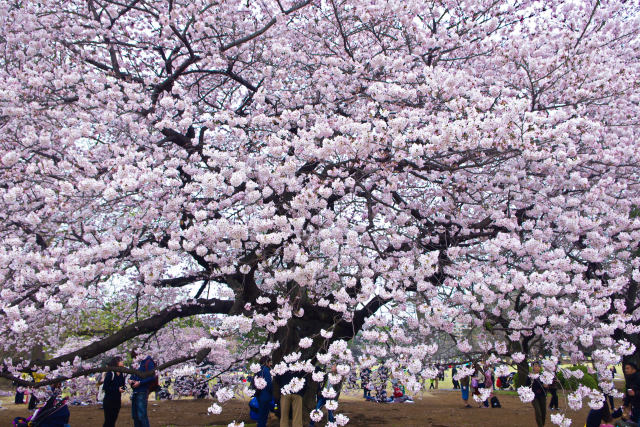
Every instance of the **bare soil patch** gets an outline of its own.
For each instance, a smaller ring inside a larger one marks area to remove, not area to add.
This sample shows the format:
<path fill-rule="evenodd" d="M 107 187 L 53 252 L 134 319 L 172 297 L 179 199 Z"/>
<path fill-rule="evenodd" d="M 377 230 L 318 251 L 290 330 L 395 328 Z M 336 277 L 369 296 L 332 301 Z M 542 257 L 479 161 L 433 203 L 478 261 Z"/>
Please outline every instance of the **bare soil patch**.
<path fill-rule="evenodd" d="M 530 404 L 524 404 L 514 395 L 498 394 L 502 408 L 464 408 L 458 391 L 439 390 L 416 397 L 415 403 L 381 404 L 363 401 L 359 396 L 349 395 L 341 399 L 339 410 L 350 418 L 349 426 L 448 427 L 535 427 L 533 410 Z M 212 402 L 208 400 L 155 401 L 149 400 L 149 415 L 151 426 L 177 426 L 184 427 L 225 426 L 232 421 L 244 421 L 247 427 L 256 424 L 250 419 L 247 403 L 238 399 L 225 404 L 223 414 L 212 416 L 207 414 L 207 408 Z M 70 406 L 71 417 L 70 421 L 71 427 L 100 427 L 103 422 L 103 412 L 96 406 Z M 26 405 L 13 405 L 8 397 L 2 397 L 4 409 L 0 411 L 0 426 L 9 425 L 14 417 L 27 415 Z M 117 427 L 128 427 L 132 425 L 129 405 L 124 405 L 119 416 Z M 583 409 L 578 412 L 567 411 L 575 426 L 583 426 L 589 409 Z M 273 427 L 279 426 L 278 419 L 272 414 L 268 426 Z M 561 398 L 561 408 L 566 406 L 566 402 Z M 552 426 L 547 414 L 547 425 Z"/>

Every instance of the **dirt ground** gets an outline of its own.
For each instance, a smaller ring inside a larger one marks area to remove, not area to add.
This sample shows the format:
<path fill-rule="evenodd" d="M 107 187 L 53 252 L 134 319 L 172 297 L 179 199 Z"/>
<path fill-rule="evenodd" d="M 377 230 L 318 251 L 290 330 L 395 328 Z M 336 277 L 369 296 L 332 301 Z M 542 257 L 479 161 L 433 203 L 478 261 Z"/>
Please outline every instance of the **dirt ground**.
<path fill-rule="evenodd" d="M 349 426 L 388 426 L 409 427 L 413 426 L 452 427 L 535 427 L 533 410 L 530 404 L 524 404 L 514 395 L 498 394 L 503 407 L 498 409 L 480 408 L 465 409 L 458 391 L 439 390 L 416 397 L 415 403 L 381 404 L 363 401 L 358 396 L 347 396 L 341 400 L 339 411 L 350 418 Z M 207 408 L 212 402 L 207 400 L 155 401 L 149 400 L 149 415 L 151 426 L 157 427 L 182 426 L 180 427 L 225 426 L 233 420 L 244 421 L 246 427 L 255 426 L 255 422 L 250 420 L 247 403 L 242 401 L 232 401 L 224 406 L 223 414 L 215 416 L 207 415 Z M 70 423 L 71 427 L 100 427 L 103 422 L 103 412 L 96 406 L 72 406 Z M 14 417 L 27 415 L 26 405 L 13 405 L 10 397 L 3 397 L 2 402 L 5 409 L 0 411 L 0 426 L 10 425 Z M 130 414 L 130 406 L 126 405 L 121 410 L 117 427 L 128 427 L 133 425 Z M 583 408 L 580 412 L 566 411 L 573 420 L 572 426 L 583 426 L 588 410 Z M 268 426 L 274 427 L 279 425 L 277 419 L 272 414 Z M 566 403 L 562 397 L 560 403 L 561 408 L 566 407 Z M 547 425 L 552 426 L 547 413 Z"/>

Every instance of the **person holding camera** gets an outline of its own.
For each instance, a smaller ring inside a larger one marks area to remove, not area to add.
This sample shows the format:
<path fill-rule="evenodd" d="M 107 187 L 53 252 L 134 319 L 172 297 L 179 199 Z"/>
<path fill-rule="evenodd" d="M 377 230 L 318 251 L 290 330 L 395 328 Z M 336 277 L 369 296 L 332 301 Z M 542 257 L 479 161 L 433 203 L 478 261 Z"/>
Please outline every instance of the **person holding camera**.
<path fill-rule="evenodd" d="M 112 371 L 108 371 L 105 376 L 103 385 L 102 386 L 104 392 L 103 405 L 105 419 L 103 427 L 115 427 L 116 422 L 121 406 L 121 395 L 125 390 L 125 376 L 122 372 Z M 122 357 L 116 356 L 110 360 L 107 366 L 110 367 L 122 367 L 124 366 Z"/>

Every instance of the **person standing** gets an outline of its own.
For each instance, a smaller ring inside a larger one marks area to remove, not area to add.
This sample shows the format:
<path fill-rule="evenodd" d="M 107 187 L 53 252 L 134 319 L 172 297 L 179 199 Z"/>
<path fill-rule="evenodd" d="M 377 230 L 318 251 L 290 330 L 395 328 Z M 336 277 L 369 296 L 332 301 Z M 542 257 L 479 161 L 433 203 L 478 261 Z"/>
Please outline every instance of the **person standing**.
<path fill-rule="evenodd" d="M 270 369 L 271 365 L 271 358 L 268 356 L 263 356 L 260 361 L 261 368 L 260 373 L 256 375 L 263 379 L 266 383 L 265 387 L 260 390 L 257 390 L 257 396 L 259 408 L 258 409 L 258 414 L 257 427 L 266 427 L 271 407 L 271 403 L 273 399 L 273 387 L 271 373 Z"/>
<path fill-rule="evenodd" d="M 293 427 L 302 427 L 302 397 L 306 390 L 306 381 L 304 377 L 295 374 L 291 371 L 288 371 L 283 374 L 275 376 L 275 379 L 279 386 L 281 391 L 280 406 L 281 413 L 280 418 L 280 427 L 289 427 L 290 424 Z M 282 392 L 285 387 L 289 386 L 294 381 L 304 381 L 305 384 L 298 391 L 292 392 L 290 391 Z M 289 419 L 290 408 L 292 413 L 291 423 L 289 422 L 290 418 Z"/>
<path fill-rule="evenodd" d="M 316 392 L 316 399 L 317 403 L 315 409 L 320 411 L 324 405 L 325 406 L 327 400 L 322 394 L 323 389 L 330 387 L 332 385 L 329 381 L 328 376 L 325 376 L 325 380 L 323 384 L 319 385 Z M 328 422 L 335 422 L 335 418 L 332 410 L 328 410 Z M 316 367 L 315 372 L 321 372 L 323 371 L 320 367 Z M 311 420 L 309 426 L 314 427 L 315 425 L 315 421 Z M 331 371 L 335 371 L 335 367 Z"/>
<path fill-rule="evenodd" d="M 480 389 L 484 388 L 485 376 L 480 365 L 476 362 L 474 365 L 474 373 L 472 379 L 472 395 L 476 396 L 480 396 Z M 479 401 L 478 408 L 482 407 L 483 403 Z"/>
<path fill-rule="evenodd" d="M 623 366 L 623 370 L 625 378 L 625 395 L 623 401 L 623 406 L 630 409 L 631 414 L 631 421 L 638 423 L 640 420 L 640 375 L 636 364 L 631 362 L 626 362 Z"/>
<path fill-rule="evenodd" d="M 439 385 L 439 381 L 443 380 L 444 374 L 444 367 L 440 365 L 437 365 L 437 375 L 435 379 L 435 389 L 438 389 Z"/>
<path fill-rule="evenodd" d="M 363 390 L 363 398 L 368 399 L 371 397 L 370 390 L 370 385 L 371 369 L 367 367 L 367 368 L 362 369 L 360 374 L 361 380 L 361 386 Z"/>
<path fill-rule="evenodd" d="M 457 373 L 457 367 L 454 365 L 452 368 L 452 372 L 451 372 L 453 388 L 455 389 L 459 389 L 460 387 L 459 381 L 455 378 L 455 377 Z"/>
<path fill-rule="evenodd" d="M 155 382 L 157 378 L 152 375 L 146 376 L 143 378 L 136 375 L 130 376 L 129 383 L 133 390 L 131 399 L 132 405 L 132 416 L 134 423 L 134 427 L 148 427 L 150 426 L 148 418 L 147 409 L 149 391 L 151 384 Z M 139 363 L 138 371 L 143 372 L 147 372 L 154 371 L 156 367 L 154 362 L 150 355 L 148 356 Z M 132 355 L 135 359 L 135 352 L 132 352 Z"/>
<path fill-rule="evenodd" d="M 103 427 L 115 427 L 116 422 L 121 406 L 121 395 L 125 390 L 125 377 L 123 373 L 114 371 L 108 371 L 105 376 L 103 385 L 102 386 L 104 392 L 103 405 L 105 419 Z M 122 358 L 117 356 L 110 360 L 107 367 L 122 367 L 124 366 Z"/>
<path fill-rule="evenodd" d="M 484 388 L 493 391 L 494 386 L 493 381 L 493 370 L 488 362 L 485 366 L 484 377 Z M 484 407 L 489 407 L 489 398 L 483 402 Z"/>
<path fill-rule="evenodd" d="M 471 408 L 471 404 L 470 406 L 468 402 L 469 396 L 469 391 L 470 377 L 467 375 L 460 379 L 460 387 L 462 399 L 463 400 L 465 404 L 465 408 Z"/>
<path fill-rule="evenodd" d="M 534 409 L 536 421 L 538 427 L 543 427 L 546 420 L 546 393 L 543 385 L 539 378 L 541 370 L 541 366 L 540 362 L 534 362 L 532 366 L 534 377 L 529 376 L 526 381 L 526 385 L 531 387 L 535 396 L 532 405 Z"/>
<path fill-rule="evenodd" d="M 559 408 L 559 401 L 557 393 L 557 391 L 559 384 L 557 377 L 555 374 L 552 383 L 546 388 L 550 391 L 551 397 L 549 405 L 549 409 L 552 410 L 558 410 Z"/>

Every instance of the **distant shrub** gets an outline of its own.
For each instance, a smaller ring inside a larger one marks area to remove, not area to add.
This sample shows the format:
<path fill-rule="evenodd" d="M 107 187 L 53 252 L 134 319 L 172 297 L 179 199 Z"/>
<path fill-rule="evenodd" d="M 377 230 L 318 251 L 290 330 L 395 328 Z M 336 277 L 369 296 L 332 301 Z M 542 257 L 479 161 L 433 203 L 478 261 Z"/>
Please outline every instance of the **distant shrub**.
<path fill-rule="evenodd" d="M 572 366 L 564 369 L 571 371 L 575 371 L 579 370 L 583 372 L 583 377 L 579 379 L 575 378 L 576 377 L 565 378 L 562 371 L 558 371 L 557 377 L 561 388 L 565 390 L 576 390 L 579 385 L 583 385 L 589 388 L 594 389 L 598 389 L 598 381 L 596 376 L 589 374 L 586 366 L 582 365 L 578 365 L 576 366 Z"/>
<path fill-rule="evenodd" d="M 565 378 L 561 370 L 559 370 L 557 375 L 558 381 L 560 385 L 560 389 L 572 391 L 576 390 L 580 384 L 593 389 L 598 389 L 598 383 L 597 376 L 588 373 L 587 367 L 583 365 L 576 365 L 564 369 L 572 371 L 579 370 L 583 372 L 583 377 L 579 379 L 575 378 L 576 377 Z M 513 380 L 513 384 L 518 384 L 518 373 L 515 373 Z"/>

